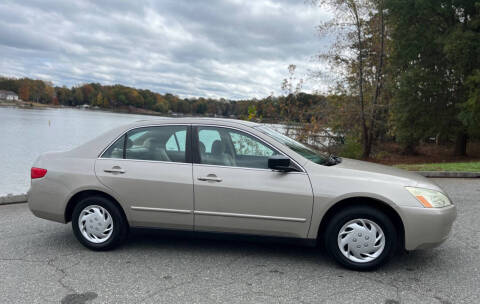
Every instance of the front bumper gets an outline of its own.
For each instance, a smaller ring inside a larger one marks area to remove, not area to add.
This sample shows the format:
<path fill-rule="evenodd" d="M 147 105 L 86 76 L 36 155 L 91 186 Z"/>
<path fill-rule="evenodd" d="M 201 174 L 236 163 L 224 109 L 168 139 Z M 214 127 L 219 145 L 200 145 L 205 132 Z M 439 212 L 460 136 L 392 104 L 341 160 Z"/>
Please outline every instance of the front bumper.
<path fill-rule="evenodd" d="M 456 207 L 453 205 L 443 208 L 421 208 L 403 207 L 401 210 L 405 231 L 405 249 L 408 250 L 426 249 L 436 247 L 445 241 L 449 235 L 454 221 L 456 217 Z"/>

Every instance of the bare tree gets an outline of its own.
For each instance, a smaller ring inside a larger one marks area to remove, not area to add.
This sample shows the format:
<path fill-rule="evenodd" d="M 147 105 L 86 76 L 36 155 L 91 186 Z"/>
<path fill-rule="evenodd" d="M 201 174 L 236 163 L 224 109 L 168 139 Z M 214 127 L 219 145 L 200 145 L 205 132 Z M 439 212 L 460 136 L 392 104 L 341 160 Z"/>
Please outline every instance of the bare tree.
<path fill-rule="evenodd" d="M 349 111 L 354 111 L 358 119 L 358 126 L 362 145 L 362 158 L 368 158 L 372 151 L 372 147 L 377 136 L 380 125 L 385 124 L 386 118 L 381 116 L 385 113 L 387 99 L 383 97 L 383 91 L 385 75 L 385 51 L 386 31 L 384 19 L 384 5 L 383 0 L 313 0 L 312 3 L 332 12 L 332 19 L 320 23 L 318 30 L 321 37 L 336 37 L 332 47 L 326 52 L 319 54 L 318 58 L 328 63 L 332 71 L 339 75 L 335 90 L 341 94 L 355 96 L 356 104 L 345 104 Z M 348 102 L 349 98 L 344 101 Z"/>
<path fill-rule="evenodd" d="M 303 79 L 297 79 L 295 75 L 296 65 L 290 64 L 288 67 L 288 77 L 283 80 L 281 86 L 282 90 L 286 96 L 285 101 L 282 108 L 283 114 L 286 120 L 286 135 L 289 135 L 292 124 L 295 119 L 299 119 L 298 113 L 298 109 L 297 96 L 301 91 L 303 84 Z"/>

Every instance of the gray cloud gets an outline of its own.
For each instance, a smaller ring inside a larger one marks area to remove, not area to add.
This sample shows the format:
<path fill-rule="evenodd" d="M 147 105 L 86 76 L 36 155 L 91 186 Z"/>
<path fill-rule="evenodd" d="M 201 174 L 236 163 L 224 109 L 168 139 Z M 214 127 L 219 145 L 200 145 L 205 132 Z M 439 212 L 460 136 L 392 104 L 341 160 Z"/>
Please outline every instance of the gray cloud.
<path fill-rule="evenodd" d="M 297 64 L 298 77 L 306 79 L 305 90 L 324 89 L 327 84 L 308 79 L 307 71 L 319 65 L 311 60 L 327 41 L 320 41 L 315 33 L 315 25 L 329 16 L 318 8 L 307 5 L 301 0 L 253 0 L 249 1 L 235 0 L 187 1 L 172 0 L 152 1 L 115 0 L 91 1 L 38 0 L 8 1 L 0 2 L 0 74 L 19 77 L 28 76 L 52 81 L 57 85 L 77 85 L 85 82 L 118 83 L 152 90 L 163 93 L 169 92 L 183 96 L 204 96 L 234 98 L 264 97 L 272 92 L 279 94 L 282 79 L 286 77 L 288 64 Z"/>

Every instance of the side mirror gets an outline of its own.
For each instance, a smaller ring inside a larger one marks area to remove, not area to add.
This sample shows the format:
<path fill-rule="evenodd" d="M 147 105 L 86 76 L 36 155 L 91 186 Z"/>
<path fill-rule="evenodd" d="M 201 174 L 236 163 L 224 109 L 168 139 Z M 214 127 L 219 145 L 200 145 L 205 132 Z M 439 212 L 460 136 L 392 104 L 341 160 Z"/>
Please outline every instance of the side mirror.
<path fill-rule="evenodd" d="M 295 169 L 291 168 L 290 165 L 291 160 L 287 157 L 282 155 L 274 155 L 268 158 L 268 168 L 274 170 L 286 172 L 295 171 Z"/>

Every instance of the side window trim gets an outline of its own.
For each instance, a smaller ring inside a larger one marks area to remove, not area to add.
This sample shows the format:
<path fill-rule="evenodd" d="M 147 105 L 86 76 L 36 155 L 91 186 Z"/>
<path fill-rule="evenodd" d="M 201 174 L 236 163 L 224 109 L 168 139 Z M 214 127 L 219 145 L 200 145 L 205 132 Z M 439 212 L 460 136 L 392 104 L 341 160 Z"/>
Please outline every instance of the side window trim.
<path fill-rule="evenodd" d="M 123 136 L 124 140 L 123 144 L 122 159 L 126 159 L 126 150 L 127 142 L 127 138 L 128 130 Z"/>
<path fill-rule="evenodd" d="M 191 141 L 192 151 L 192 162 L 196 164 L 200 164 L 200 153 L 199 146 L 198 125 L 194 125 L 191 127 L 192 131 Z"/>
<path fill-rule="evenodd" d="M 176 144 L 178 152 L 179 151 L 181 151 L 178 139 L 176 134 L 178 131 L 173 134 Z"/>
<path fill-rule="evenodd" d="M 191 141 L 192 135 L 192 125 L 187 125 L 186 124 L 187 128 L 185 143 L 185 163 L 190 163 L 190 165 L 193 161 L 192 154 L 192 139 Z M 176 134 L 175 137 L 176 139 Z"/>

